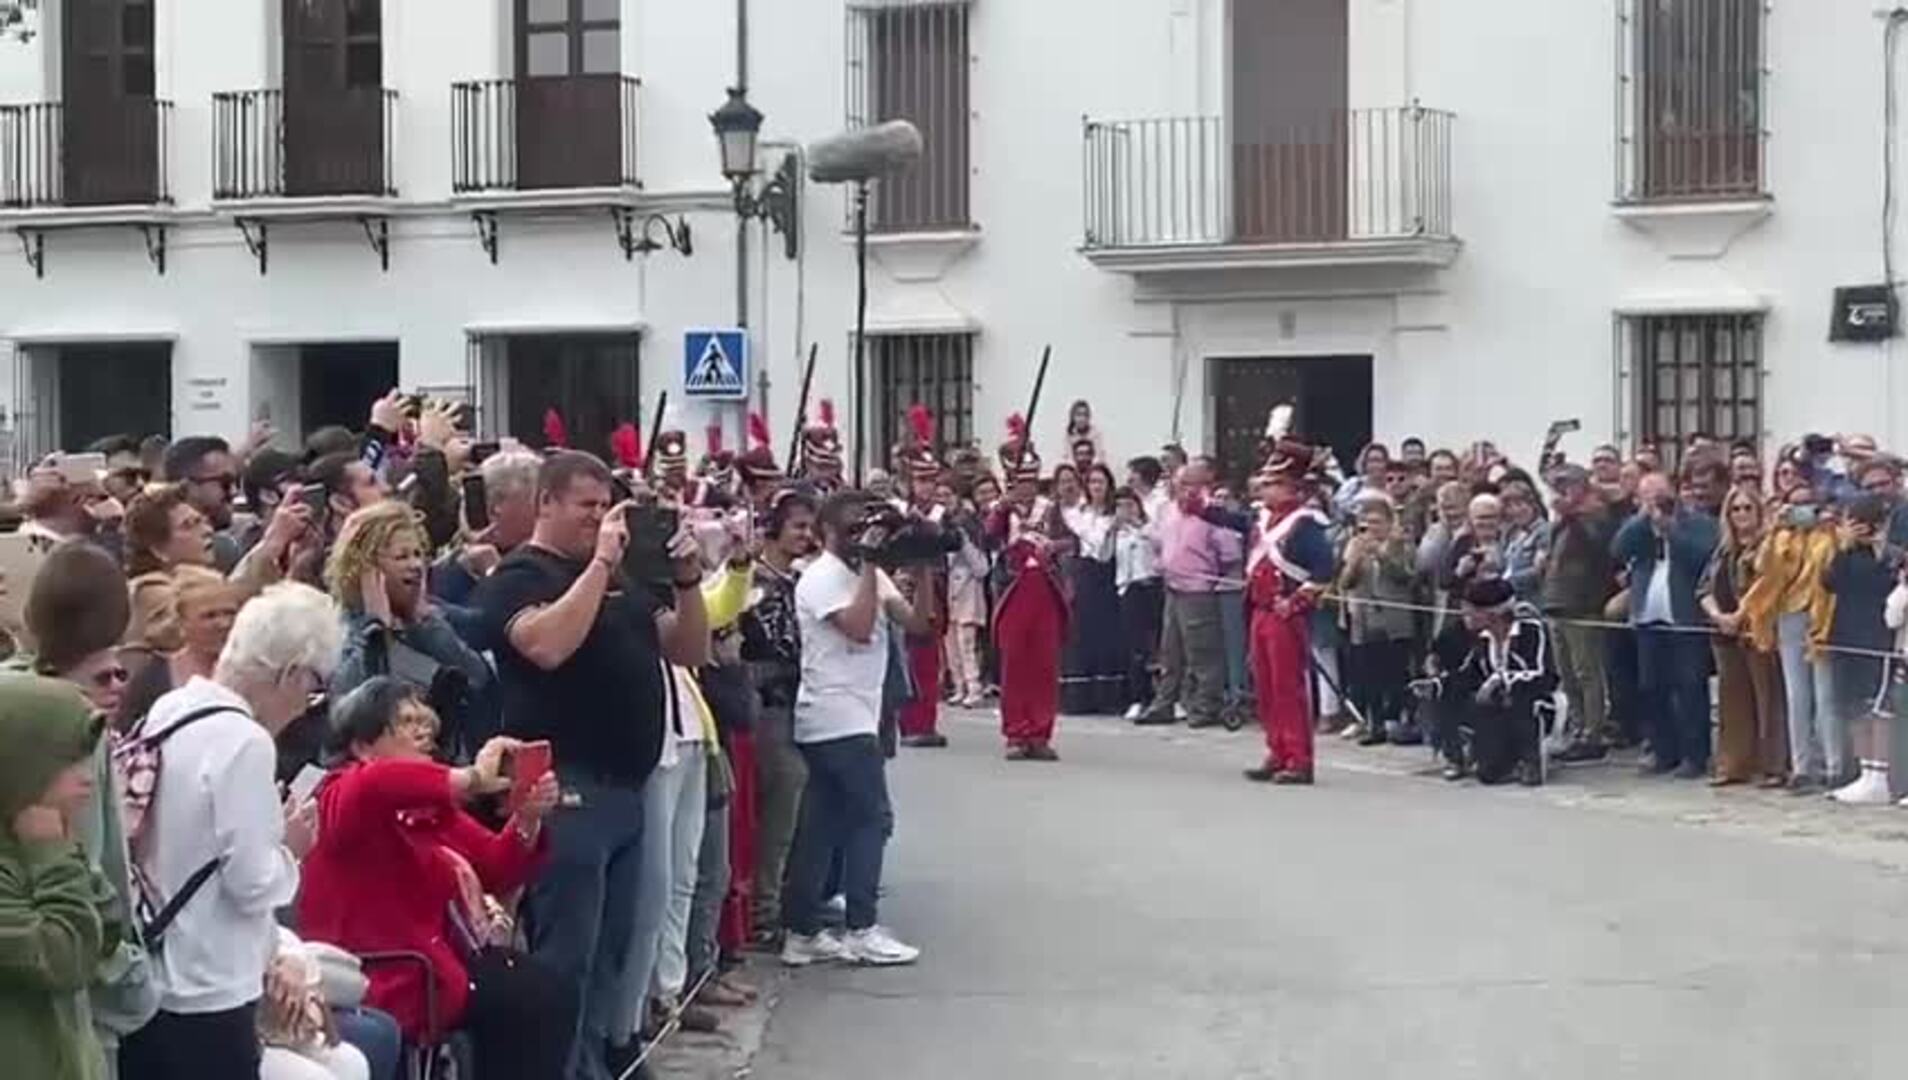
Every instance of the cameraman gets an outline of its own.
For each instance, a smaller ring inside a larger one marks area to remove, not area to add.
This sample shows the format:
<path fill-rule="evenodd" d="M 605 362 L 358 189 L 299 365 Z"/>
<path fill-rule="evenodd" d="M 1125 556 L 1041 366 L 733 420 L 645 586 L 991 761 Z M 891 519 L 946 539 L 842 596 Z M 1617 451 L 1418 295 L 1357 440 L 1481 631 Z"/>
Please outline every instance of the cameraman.
<path fill-rule="evenodd" d="M 888 541 L 889 525 L 870 521 L 887 508 L 867 492 L 845 491 L 829 496 L 819 513 L 825 551 L 802 573 L 794 593 L 801 644 L 801 682 L 794 709 L 794 739 L 808 767 L 808 779 L 786 901 L 788 936 L 781 957 L 789 967 L 841 959 L 871 965 L 908 964 L 919 958 L 919 950 L 895 939 L 877 923 L 877 902 L 885 844 L 893 826 L 885 779 L 885 758 L 879 739 L 883 684 L 888 670 L 892 621 L 909 633 L 925 633 L 926 624 L 869 556 Z M 847 937 L 840 940 L 822 926 L 824 884 L 833 853 L 842 851 Z"/>

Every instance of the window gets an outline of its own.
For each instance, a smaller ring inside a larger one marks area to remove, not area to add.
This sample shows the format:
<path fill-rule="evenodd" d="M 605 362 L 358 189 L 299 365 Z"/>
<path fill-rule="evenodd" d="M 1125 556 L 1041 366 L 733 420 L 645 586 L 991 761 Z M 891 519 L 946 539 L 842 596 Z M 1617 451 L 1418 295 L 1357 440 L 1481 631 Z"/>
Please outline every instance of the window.
<path fill-rule="evenodd" d="M 885 465 L 887 449 L 895 445 L 907 430 L 907 413 L 912 404 L 924 404 L 934 415 L 937 455 L 947 448 L 968 445 L 973 439 L 973 389 L 972 337 L 971 333 L 870 336 L 868 363 L 874 391 L 874 446 L 881 448 L 881 464 Z"/>
<path fill-rule="evenodd" d="M 920 129 L 924 143 L 924 157 L 906 172 L 880 180 L 871 187 L 870 225 L 877 232 L 902 232 L 969 228 L 969 93 L 968 8 L 964 0 L 851 0 L 848 12 L 848 125 L 852 128 L 898 119 L 908 119 Z"/>
<path fill-rule="evenodd" d="M 1628 201 L 1663 201 L 1753 197 L 1763 193 L 1762 138 L 1765 0 L 1618 0 L 1623 47 L 1619 81 L 1620 134 L 1619 198 Z"/>
<path fill-rule="evenodd" d="M 615 74 L 621 71 L 619 4 L 614 0 L 517 0 L 517 53 L 520 76 L 545 77 L 590 74 Z"/>
<path fill-rule="evenodd" d="M 569 446 L 611 460 L 609 434 L 622 422 L 648 423 L 648 418 L 641 416 L 638 392 L 639 340 L 634 334 L 589 334 L 585 335 L 523 335 L 504 338 L 503 423 L 501 430 L 492 429 L 480 413 L 480 430 L 487 435 L 508 435 L 532 447 L 545 446 L 545 416 L 554 408 L 567 429 Z M 484 372 L 479 372 L 479 409 L 495 408 L 482 392 Z"/>
<path fill-rule="evenodd" d="M 1626 395 L 1634 420 L 1626 434 L 1636 443 L 1657 443 L 1666 464 L 1675 464 L 1689 436 L 1702 433 L 1726 443 L 1739 438 L 1760 441 L 1761 430 L 1762 318 L 1756 314 L 1708 314 L 1700 315 L 1652 315 L 1623 318 L 1619 324 L 1620 369 L 1630 384 Z"/>

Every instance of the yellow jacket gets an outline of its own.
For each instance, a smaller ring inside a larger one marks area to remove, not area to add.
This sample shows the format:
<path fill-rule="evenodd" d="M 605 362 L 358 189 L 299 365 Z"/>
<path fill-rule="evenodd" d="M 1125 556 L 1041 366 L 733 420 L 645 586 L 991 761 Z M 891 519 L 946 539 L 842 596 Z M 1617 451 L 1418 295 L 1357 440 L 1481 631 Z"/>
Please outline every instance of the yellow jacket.
<path fill-rule="evenodd" d="M 1757 562 L 1757 577 L 1740 602 L 1751 644 L 1766 652 L 1776 647 L 1776 624 L 1781 615 L 1806 611 L 1809 615 L 1809 652 L 1812 657 L 1829 632 L 1835 609 L 1835 597 L 1823 587 L 1823 576 L 1839 547 L 1833 528 L 1820 527 L 1804 530 L 1779 525 L 1761 544 Z"/>

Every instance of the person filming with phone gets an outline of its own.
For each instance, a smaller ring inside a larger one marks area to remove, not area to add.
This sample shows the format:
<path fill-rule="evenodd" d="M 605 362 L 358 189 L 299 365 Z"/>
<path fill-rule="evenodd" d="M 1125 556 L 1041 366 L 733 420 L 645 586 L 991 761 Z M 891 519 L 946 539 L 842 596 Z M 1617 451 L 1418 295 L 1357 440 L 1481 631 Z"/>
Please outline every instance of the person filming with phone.
<path fill-rule="evenodd" d="M 677 528 L 660 553 L 645 552 L 637 562 L 667 558 L 667 567 L 626 565 L 634 503 L 612 504 L 612 475 L 599 458 L 565 450 L 550 455 L 539 468 L 536 523 L 531 536 L 487 578 L 474 596 L 488 640 L 495 642 L 506 732 L 520 739 L 549 741 L 563 795 L 549 822 L 550 862 L 530 888 L 528 908 L 531 951 L 565 978 L 578 999 L 579 1020 L 567 1074 L 573 1080 L 606 1080 L 610 1031 L 627 1026 L 616 1016 L 635 930 L 645 785 L 661 758 L 665 696 L 663 660 L 691 668 L 709 662 L 710 637 L 701 588 L 700 549 L 688 529 Z M 637 583 L 637 579 L 662 582 L 662 590 Z"/>
<path fill-rule="evenodd" d="M 317 786 L 318 840 L 304 862 L 297 917 L 301 934 L 359 953 L 414 952 L 429 958 L 429 967 L 398 963 L 369 965 L 366 1003 L 393 1016 L 412 1043 L 439 1040 L 451 1029 L 466 1030 L 487 1078 L 537 1080 L 560 1075 L 574 1026 L 574 994 L 556 971 L 510 950 L 511 918 L 495 898 L 512 894 L 534 878 L 550 844 L 542 825 L 558 804 L 559 784 L 547 768 L 533 769 L 527 745 L 505 736 L 489 740 L 467 767 L 453 768 L 432 760 L 440 719 L 414 688 L 391 676 L 376 676 L 343 697 L 331 711 L 327 747 L 332 769 Z M 502 828 L 493 831 L 464 809 L 475 800 L 507 794 L 514 807 Z"/>

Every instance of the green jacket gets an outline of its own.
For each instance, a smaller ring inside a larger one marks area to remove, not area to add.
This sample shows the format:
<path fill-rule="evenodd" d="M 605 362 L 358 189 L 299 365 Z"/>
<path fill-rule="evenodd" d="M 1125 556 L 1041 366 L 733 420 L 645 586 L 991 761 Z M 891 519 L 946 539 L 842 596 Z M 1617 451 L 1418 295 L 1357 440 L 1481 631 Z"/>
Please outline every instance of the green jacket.
<path fill-rule="evenodd" d="M 0 832 L 0 1058 L 8 1075 L 48 1080 L 95 1080 L 106 1075 L 106 1060 L 92 1028 L 87 992 L 103 959 L 115 949 L 119 937 L 112 894 L 76 841 L 26 844 L 13 835 L 12 823 L 20 811 L 39 800 L 62 769 L 92 757 L 100 734 L 91 710 L 75 688 L 53 680 L 27 676 L 0 676 Z"/>

